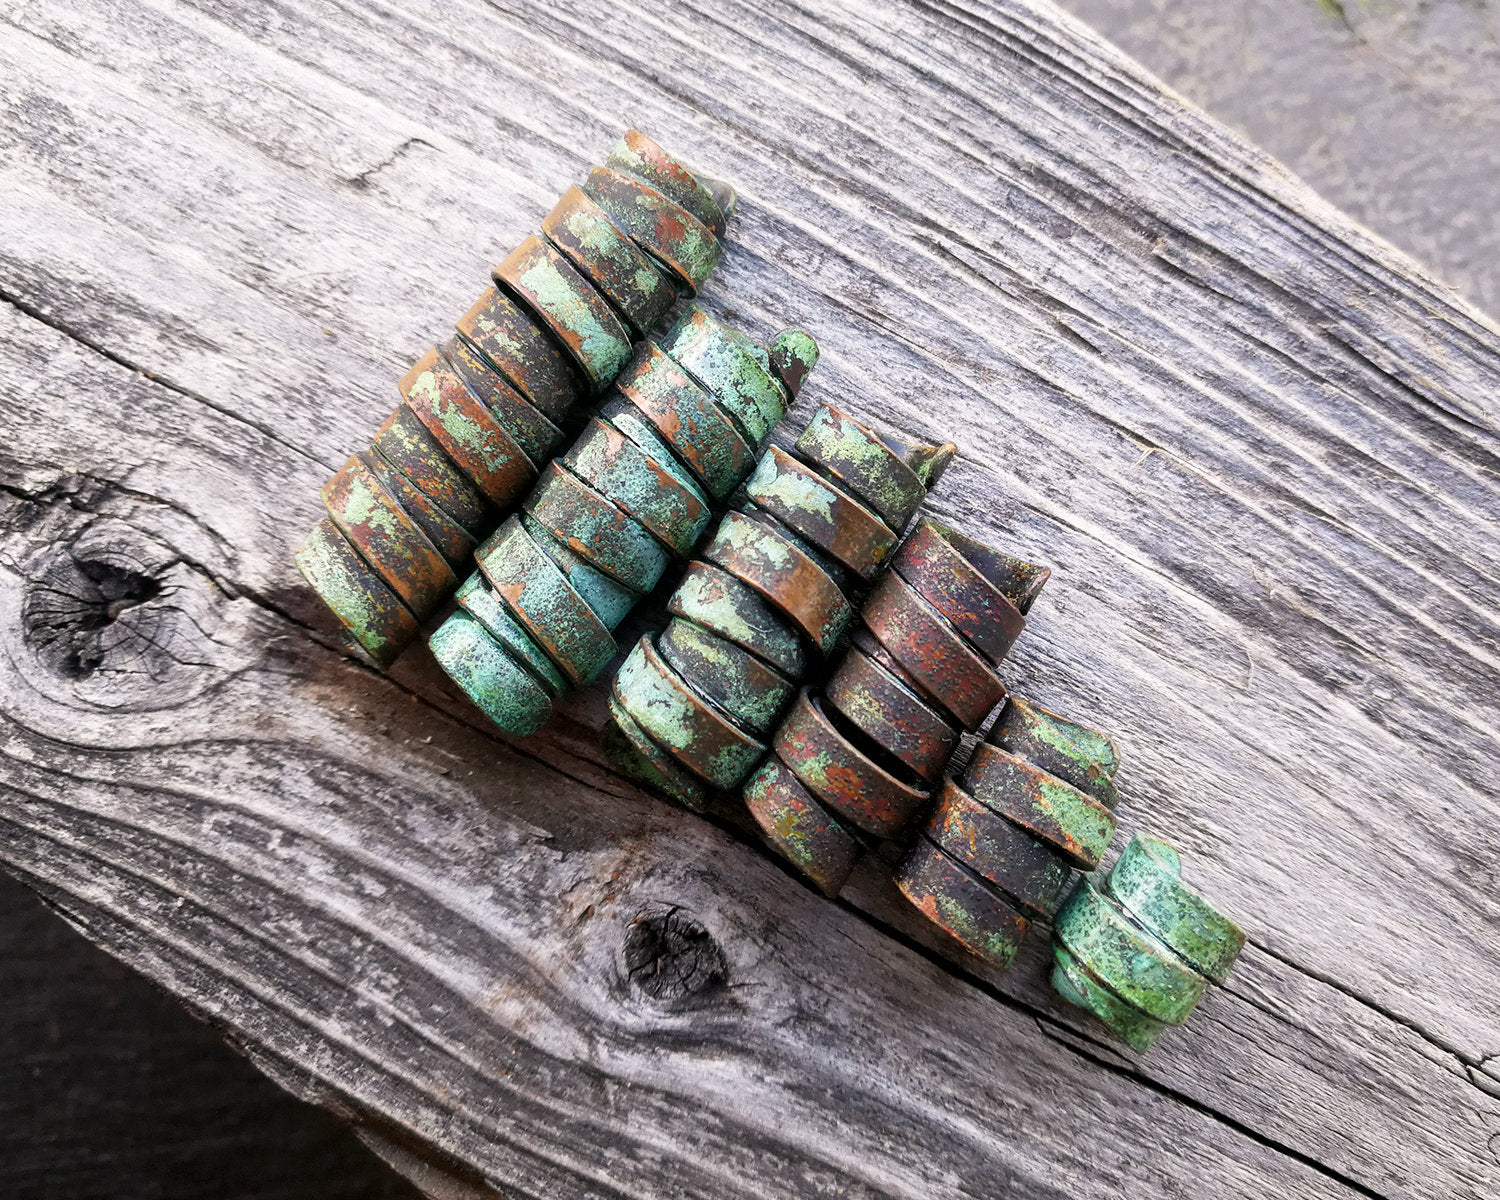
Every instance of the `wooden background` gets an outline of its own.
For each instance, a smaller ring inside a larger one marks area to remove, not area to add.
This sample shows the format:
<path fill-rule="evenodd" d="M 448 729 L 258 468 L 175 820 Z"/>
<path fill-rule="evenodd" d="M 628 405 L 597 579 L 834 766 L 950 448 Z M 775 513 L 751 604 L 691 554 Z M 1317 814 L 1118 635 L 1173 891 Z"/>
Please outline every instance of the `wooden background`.
<path fill-rule="evenodd" d="M 0 1 L 0 416 L 0 858 L 89 935 L 211 1019 L 278 1081 L 338 1113 L 435 1196 L 1491 1196 L 1500 1184 L 1500 884 L 1494 854 L 1500 556 L 1496 416 L 1500 329 L 1044 3 L 587 5 Z M 384 677 L 352 662 L 289 562 L 324 479 L 394 403 L 393 378 L 466 308 L 486 272 L 630 123 L 742 190 L 730 251 L 704 300 L 760 335 L 795 321 L 815 331 L 826 354 L 789 425 L 822 399 L 963 449 L 931 503 L 938 515 L 1057 569 L 1009 670 L 1013 689 L 1119 734 L 1123 814 L 1182 847 L 1190 879 L 1245 923 L 1252 940 L 1234 976 L 1149 1057 L 1132 1056 L 1048 991 L 1043 936 L 1008 974 L 976 971 L 902 904 L 873 859 L 836 904 L 815 896 L 751 841 L 639 793 L 601 764 L 599 694 L 584 695 L 543 738 L 511 746 L 485 726 L 419 650 Z M 636 919 L 670 913 L 709 935 L 677 950 L 723 957 L 723 980 L 695 989 L 650 988 L 626 963 Z"/>

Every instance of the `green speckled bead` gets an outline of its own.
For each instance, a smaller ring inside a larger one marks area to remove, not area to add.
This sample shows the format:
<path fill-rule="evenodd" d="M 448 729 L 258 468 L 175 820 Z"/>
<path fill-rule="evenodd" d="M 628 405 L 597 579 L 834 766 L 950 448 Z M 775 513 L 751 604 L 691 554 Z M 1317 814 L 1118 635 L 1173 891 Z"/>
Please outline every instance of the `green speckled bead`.
<path fill-rule="evenodd" d="M 681 764 L 711 784 L 726 788 L 737 786 L 765 754 L 765 746 L 732 725 L 689 688 L 652 645 L 650 636 L 643 636 L 626 658 L 615 681 L 615 694 L 624 708 L 650 739 L 672 754 Z"/>
<path fill-rule="evenodd" d="M 1197 970 L 1216 982 L 1223 982 L 1246 941 L 1243 931 L 1181 883 L 1179 855 L 1170 844 L 1144 834 L 1136 834 L 1113 866 L 1105 882 L 1105 889 L 1126 911 Z"/>
<path fill-rule="evenodd" d="M 510 287 L 547 326 L 581 368 L 596 393 L 610 384 L 631 356 L 630 334 L 611 307 L 561 254 L 541 237 L 531 236 L 493 270 L 496 281 Z"/>
<path fill-rule="evenodd" d="M 551 700 L 534 678 L 511 658 L 506 652 L 468 612 L 460 608 L 433 633 L 428 643 L 436 660 L 497 726 L 515 736 L 526 736 L 537 731 L 551 713 Z"/>
<path fill-rule="evenodd" d="M 419 622 L 388 586 L 366 565 L 327 516 L 317 523 L 293 556 L 297 567 L 366 653 L 381 666 L 389 665 L 417 633 Z"/>
<path fill-rule="evenodd" d="M 458 605 L 474 617 L 519 664 L 530 672 L 553 698 L 562 697 L 571 690 L 567 679 L 539 645 L 534 641 L 490 587 L 481 573 L 475 571 L 460 587 L 455 597 Z"/>
<path fill-rule="evenodd" d="M 926 489 L 922 481 L 873 430 L 832 406 L 825 405 L 820 407 L 795 443 L 798 452 L 826 469 L 856 496 L 876 512 L 887 525 L 898 534 L 903 531 L 925 497 Z"/>
<path fill-rule="evenodd" d="M 553 561 L 538 548 L 515 515 L 476 552 L 476 560 L 485 578 L 535 641 L 547 652 L 575 687 L 591 682 L 617 651 L 610 632 Z"/>
<path fill-rule="evenodd" d="M 664 794 L 696 812 L 705 811 L 712 792 L 706 784 L 678 765 L 675 760 L 652 741 L 623 707 L 613 691 L 608 701 L 611 720 L 606 732 L 606 752 L 611 763 L 625 775 Z"/>
<path fill-rule="evenodd" d="M 1144 1052 L 1150 1049 L 1166 1026 L 1125 1001 L 1091 976 L 1087 970 L 1062 944 L 1054 942 L 1054 964 L 1051 981 L 1058 993 L 1069 1002 L 1091 1013 L 1137 1051 Z"/>
<path fill-rule="evenodd" d="M 696 306 L 689 308 L 660 342 L 661 349 L 706 389 L 735 422 L 751 445 L 758 448 L 786 411 L 790 397 L 762 360 L 766 352 Z"/>
<path fill-rule="evenodd" d="M 1087 878 L 1083 879 L 1056 915 L 1054 935 L 1103 984 L 1148 1015 L 1167 1024 L 1178 1024 L 1185 1020 L 1205 991 L 1208 980 L 1183 962 L 1168 946 L 1137 924 Z"/>

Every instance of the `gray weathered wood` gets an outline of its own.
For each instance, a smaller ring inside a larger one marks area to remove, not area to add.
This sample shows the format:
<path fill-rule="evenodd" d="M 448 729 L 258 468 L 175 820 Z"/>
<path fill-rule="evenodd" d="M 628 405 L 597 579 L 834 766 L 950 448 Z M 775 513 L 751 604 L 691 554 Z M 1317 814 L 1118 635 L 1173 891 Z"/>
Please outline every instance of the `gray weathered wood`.
<path fill-rule="evenodd" d="M 276 1079 L 342 1114 L 434 1195 L 1489 1196 L 1500 1183 L 1500 915 L 1494 845 L 1500 607 L 1496 411 L 1500 330 L 1045 3 L 722 5 L 234 4 L 221 0 L 0 3 L 1 298 L 0 857 L 96 939 L 218 1023 Z M 704 300 L 761 333 L 795 320 L 818 334 L 826 354 L 793 419 L 824 398 L 918 434 L 956 436 L 965 454 L 933 498 L 938 514 L 1058 568 L 1009 674 L 1016 690 L 1120 733 L 1124 814 L 1183 846 L 1190 876 L 1252 932 L 1231 983 L 1144 1060 L 1121 1050 L 1046 990 L 1043 938 L 1004 976 L 952 957 L 869 861 L 837 905 L 814 896 L 748 840 L 641 795 L 601 765 L 599 695 L 583 695 L 542 739 L 508 746 L 416 651 L 387 678 L 351 662 L 289 563 L 322 480 L 391 406 L 393 377 L 468 305 L 486 270 L 629 122 L 742 189 L 731 251 Z M 725 960 L 721 983 L 657 996 L 624 967 L 636 918 L 674 911 L 706 928 Z"/>

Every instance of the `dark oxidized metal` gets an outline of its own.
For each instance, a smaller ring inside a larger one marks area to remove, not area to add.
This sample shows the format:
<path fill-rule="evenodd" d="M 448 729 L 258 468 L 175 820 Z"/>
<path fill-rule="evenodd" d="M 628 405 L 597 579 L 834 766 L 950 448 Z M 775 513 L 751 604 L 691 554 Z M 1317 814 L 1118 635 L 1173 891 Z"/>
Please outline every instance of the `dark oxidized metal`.
<path fill-rule="evenodd" d="M 830 651 L 853 615 L 848 600 L 824 571 L 798 546 L 760 522 L 733 511 L 721 521 L 718 531 L 703 552 L 705 560 L 719 565 L 759 593 L 788 616 L 816 647 L 825 654 Z"/>
<path fill-rule="evenodd" d="M 861 622 L 823 694 L 803 693 L 772 739 L 774 754 L 807 789 L 806 803 L 820 802 L 841 824 L 881 837 L 896 837 L 924 805 L 965 730 L 977 727 L 1005 694 L 992 663 L 975 649 L 982 644 L 999 659 L 1017 631 L 990 619 L 991 610 L 1021 618 L 1006 589 L 1016 584 L 1017 598 L 1028 606 L 1047 571 L 999 553 L 925 520 L 913 530 L 914 550 L 903 546 L 893 561 L 914 564 L 912 583 L 893 572 L 879 584 L 860 614 Z M 980 952 L 1008 960 L 1017 934 L 1016 912 L 1043 915 L 1055 907 L 1070 874 L 1067 860 L 1000 812 L 949 784 L 912 850 L 903 879 L 909 894 L 961 938 L 972 935 Z M 834 447 L 851 492 L 878 497 L 893 477 L 890 446 L 860 452 L 850 439 L 877 440 L 872 430 L 833 411 L 815 417 L 816 435 L 799 439 L 799 447 Z M 904 462 L 945 465 L 953 451 L 895 443 Z M 910 517 L 910 505 L 904 502 L 891 511 Z M 868 477 L 858 476 L 858 464 L 871 463 Z"/>
<path fill-rule="evenodd" d="M 928 840 L 1005 894 L 1019 910 L 1031 917 L 1050 917 L 1061 903 L 1072 873 L 1070 865 L 1041 842 L 949 781 L 942 787 L 937 804 L 922 831 Z"/>
<path fill-rule="evenodd" d="M 541 225 L 542 231 L 619 314 L 635 338 L 642 338 L 666 313 L 676 298 L 676 289 L 650 258 L 613 220 L 578 187 L 570 188 Z"/>
<path fill-rule="evenodd" d="M 456 325 L 457 334 L 471 345 L 491 367 L 520 391 L 528 402 L 555 423 L 563 426 L 570 420 L 578 403 L 585 397 L 587 388 L 580 370 L 550 335 L 506 293 L 494 287 L 487 289 Z"/>
<path fill-rule="evenodd" d="M 911 531 L 892 564 L 895 572 L 916 590 L 990 663 L 998 666 L 1026 625 L 1023 612 L 997 583 L 1010 582 L 1021 572 L 1006 568 L 1013 563 L 1027 569 L 1028 584 L 1034 578 L 1038 591 L 1049 573 L 1044 567 L 1038 576 L 1033 567 L 988 548 L 935 521 L 923 520 Z"/>
<path fill-rule="evenodd" d="M 895 574 L 888 574 L 870 597 L 860 615 L 864 624 L 924 691 L 965 728 L 976 729 L 1004 695 L 1004 688 L 990 664 L 980 657 L 918 591 Z"/>
<path fill-rule="evenodd" d="M 959 742 L 959 732 L 941 719 L 908 685 L 855 644 L 849 647 L 824 690 L 830 704 L 876 745 L 885 749 L 930 785 L 935 784 Z"/>
<path fill-rule="evenodd" d="M 897 536 L 874 512 L 774 445 L 769 449 L 746 484 L 746 492 L 758 507 L 772 514 L 853 571 L 867 579 L 877 574 L 894 549 Z"/>
<path fill-rule="evenodd" d="M 1100 801 L 1036 765 L 989 743 L 980 743 L 964 775 L 965 787 L 979 800 L 1020 827 L 1040 843 L 1044 843 L 1081 870 L 1094 870 L 1112 839 L 1117 823 L 1114 813 Z"/>
<path fill-rule="evenodd" d="M 353 547 L 420 620 L 426 617 L 445 599 L 457 582 L 449 563 L 416 522 L 359 456 L 352 457 L 322 488 L 322 499 L 329 517 Z"/>
<path fill-rule="evenodd" d="M 887 526 L 898 535 L 905 529 L 926 495 L 925 481 L 875 431 L 836 408 L 826 406 L 818 412 L 798 439 L 797 448 L 800 453 L 816 461 L 878 515 Z"/>
<path fill-rule="evenodd" d="M 614 686 L 614 697 L 651 740 L 670 753 L 675 759 L 704 780 L 722 788 L 736 785 L 765 754 L 766 746 L 740 730 L 693 690 L 656 650 L 649 635 L 641 638 L 621 667 Z"/>
<path fill-rule="evenodd" d="M 718 238 L 723 238 L 729 212 L 733 209 L 734 193 L 729 189 L 718 194 L 685 165 L 649 138 L 635 130 L 629 130 L 606 159 L 605 165 L 643 181 L 692 214 Z"/>
<path fill-rule="evenodd" d="M 680 286 L 694 294 L 715 267 L 722 255 L 722 245 L 714 233 L 687 210 L 669 199 L 658 190 L 621 171 L 606 167 L 593 169 L 583 185 L 583 191 L 675 276 Z"/>
<path fill-rule="evenodd" d="M 811 453 L 806 463 L 776 448 L 766 453 L 740 511 L 726 515 L 668 605 L 677 618 L 658 644 L 685 684 L 747 736 L 759 741 L 784 709 L 804 671 L 806 646 L 828 654 L 851 621 L 852 607 L 843 589 L 856 577 L 849 567 L 874 572 L 895 542 L 895 533 L 854 496 L 879 488 L 858 477 L 858 452 L 845 446 L 843 463 L 851 478 L 848 489 Z M 926 794 L 917 775 L 905 780 L 901 756 L 853 742 L 834 714 L 815 749 L 788 731 L 786 767 L 805 776 L 790 793 L 765 782 L 760 810 L 773 843 L 787 845 L 792 827 L 816 828 L 826 845 L 839 847 L 830 863 L 809 859 L 812 841 L 788 851 L 808 862 L 825 887 L 841 876 L 850 828 L 888 829 L 900 822 L 891 813 L 921 803 Z M 716 322 L 692 313 L 667 338 L 668 353 L 700 382 L 710 378 L 742 399 L 740 425 L 764 415 L 758 405 L 769 402 L 777 413 L 818 356 L 812 340 L 794 330 L 779 336 L 768 353 L 735 336 L 720 336 Z M 951 458 L 952 447 L 902 447 L 902 452 L 936 473 Z M 880 445 L 880 435 L 865 427 L 850 425 L 853 434 Z M 884 449 L 877 461 L 885 470 L 891 453 Z M 823 710 L 813 707 L 812 723 L 824 721 Z M 807 442 L 816 452 L 826 439 Z M 842 806 L 838 817 L 823 805 Z M 821 411 L 814 421 L 833 420 Z"/>
<path fill-rule="evenodd" d="M 367 654 L 380 666 L 389 665 L 417 632 L 420 624 L 395 593 L 367 566 L 328 517 L 317 523 L 295 553 L 296 565 Z"/>
<path fill-rule="evenodd" d="M 795 398 L 818 359 L 818 349 L 813 339 L 803 331 L 793 330 L 779 335 L 770 349 L 769 366 L 772 373 L 782 384 L 790 396 Z M 935 476 L 928 482 L 935 482 Z"/>
<path fill-rule="evenodd" d="M 394 411 L 372 439 L 372 449 L 473 537 L 478 541 L 475 531 L 489 526 L 493 509 L 483 494 L 461 471 L 413 412 L 403 404 Z"/>
<path fill-rule="evenodd" d="M 836 895 L 847 880 L 859 854 L 859 843 L 849 831 L 808 793 L 790 769 L 775 758 L 770 758 L 744 786 L 744 801 L 770 843 L 829 896 Z"/>
<path fill-rule="evenodd" d="M 806 671 L 806 656 L 795 628 L 777 616 L 777 609 L 746 584 L 725 570 L 708 563 L 698 561 L 690 564 L 667 606 L 670 613 L 690 620 L 722 638 L 754 654 L 789 679 L 800 679 Z"/>
<path fill-rule="evenodd" d="M 916 837 L 895 877 L 896 886 L 920 912 L 987 964 L 1002 969 L 1010 965 L 1030 924 L 1027 918 L 994 889 L 923 836 Z"/>
<path fill-rule="evenodd" d="M 988 735 L 987 741 L 1083 791 L 1111 810 L 1116 807 L 1118 798 L 1114 778 L 1119 766 L 1118 753 L 1112 740 L 1101 732 L 1061 716 L 1013 695 Z"/>
<path fill-rule="evenodd" d="M 1116 824 L 1112 813 L 1095 795 L 1079 790 L 1074 781 L 1086 781 L 1094 792 L 1111 790 L 1119 756 L 1112 742 L 1103 734 L 1041 710 L 1018 697 L 1011 697 L 985 742 L 977 746 L 967 770 L 956 783 L 945 784 L 941 799 L 896 877 L 898 886 L 921 907 L 934 895 L 932 855 L 941 854 L 950 860 L 942 875 L 957 891 L 949 898 L 954 906 L 967 909 L 989 891 L 997 904 L 1030 916 L 1048 916 L 1055 910 L 1074 868 L 1091 869 L 1107 846 Z M 1004 967 L 1015 951 L 984 932 L 972 939 L 950 922 L 942 926 L 990 964 Z M 1022 747 L 1033 743 L 1053 750 L 1065 745 L 1067 780 L 1054 775 L 1004 745 Z M 909 877 L 916 861 L 928 875 L 919 888 Z"/>
<path fill-rule="evenodd" d="M 541 237 L 532 235 L 492 270 L 496 282 L 509 287 L 545 324 L 582 369 L 595 393 L 609 385 L 631 356 L 631 335 L 612 307 L 556 249 Z"/>
<path fill-rule="evenodd" d="M 733 190 L 716 181 L 699 179 L 654 143 L 631 131 L 598 181 L 612 199 L 601 205 L 575 186 L 543 221 L 543 237 L 530 237 L 492 272 L 496 286 L 485 291 L 445 344 L 428 351 L 399 383 L 403 403 L 375 436 L 368 453 L 357 454 L 324 492 L 332 524 L 361 567 L 345 571 L 346 555 L 331 548 L 321 526 L 296 561 L 357 639 L 381 661 L 391 660 L 416 629 L 387 604 L 393 596 L 410 617 L 429 614 L 452 590 L 471 550 L 537 479 L 538 468 L 559 451 L 581 401 L 610 384 L 632 355 L 632 342 L 671 307 L 677 294 L 665 258 L 696 288 L 716 261 Z M 673 439 L 672 413 L 661 406 L 646 415 L 622 397 L 603 417 L 607 441 L 598 490 L 556 490 L 534 523 L 538 550 L 602 625 L 611 627 L 666 566 L 665 543 L 685 552 L 708 519 L 703 470 L 716 497 L 738 485 L 734 462 L 749 470 L 751 454 L 723 408 L 699 395 L 696 414 L 706 431 L 716 424 L 728 433 L 716 442 L 705 432 L 685 464 L 676 457 L 694 435 Z M 479 680 L 494 655 L 477 640 L 492 635 L 483 621 L 466 619 L 440 643 L 483 707 L 524 725 L 531 721 L 532 703 L 499 704 L 496 679 Z M 625 513 L 626 529 L 610 544 L 600 505 Z M 812 341 L 792 333 L 780 352 L 795 364 Z M 625 579 L 618 578 L 633 528 L 643 543 Z M 730 352 L 769 363 L 770 354 L 739 339 Z M 364 603 L 350 592 L 366 578 L 381 581 Z M 588 544 L 592 521 L 606 545 Z"/>
<path fill-rule="evenodd" d="M 928 791 L 904 781 L 877 763 L 872 755 L 853 743 L 839 728 L 818 699 L 803 690 L 775 734 L 774 748 L 777 757 L 796 775 L 803 785 L 843 822 L 882 838 L 899 832 L 928 798 Z"/>
<path fill-rule="evenodd" d="M 476 545 L 474 538 L 380 454 L 371 450 L 354 456 L 380 483 L 420 527 L 451 568 L 456 570 L 466 564 Z"/>

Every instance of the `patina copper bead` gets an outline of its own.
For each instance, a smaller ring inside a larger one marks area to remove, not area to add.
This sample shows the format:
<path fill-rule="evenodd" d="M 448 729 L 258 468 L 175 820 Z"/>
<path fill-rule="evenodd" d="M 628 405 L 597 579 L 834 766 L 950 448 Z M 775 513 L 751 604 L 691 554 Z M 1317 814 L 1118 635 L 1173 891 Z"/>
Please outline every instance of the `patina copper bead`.
<path fill-rule="evenodd" d="M 531 235 L 493 270 L 494 278 L 523 300 L 579 365 L 596 394 L 611 382 L 631 357 L 631 335 L 607 300 L 599 294 L 560 252 L 542 238 Z"/>
<path fill-rule="evenodd" d="M 331 524 L 361 567 L 345 571 L 321 524 L 296 560 L 359 645 L 384 665 L 417 630 L 387 604 L 393 595 L 409 617 L 426 618 L 451 594 L 471 551 L 538 481 L 539 469 L 560 451 L 585 399 L 609 386 L 632 355 L 632 344 L 668 311 L 678 292 L 668 260 L 682 272 L 681 286 L 697 288 L 715 264 L 734 191 L 716 181 L 700 179 L 649 139 L 631 130 L 614 152 L 600 184 L 612 199 L 602 205 L 574 186 L 543 221 L 543 236 L 529 237 L 493 271 L 494 283 L 460 320 L 452 339 L 427 351 L 398 384 L 403 403 L 377 433 L 367 453 L 356 454 L 323 492 Z M 536 521 L 557 539 L 537 543 L 603 623 L 617 620 L 625 605 L 619 587 L 647 591 L 667 562 L 666 545 L 686 549 L 709 518 L 697 470 L 709 469 L 714 496 L 733 489 L 726 476 L 738 460 L 747 471 L 753 454 L 740 438 L 700 438 L 703 459 L 679 464 L 671 451 L 674 414 L 660 410 L 641 416 L 617 410 L 608 448 L 624 456 L 601 491 L 564 496 L 554 488 Z M 546 521 L 566 498 L 588 524 L 592 498 L 610 506 L 633 483 L 638 520 L 630 522 L 651 545 L 630 576 L 602 581 L 574 538 L 580 520 Z M 462 621 L 462 631 L 442 642 L 474 680 L 493 656 L 475 649 L 478 633 Z M 733 424 L 727 413 L 706 400 L 697 411 L 705 427 Z M 379 582 L 365 604 L 348 589 L 365 579 Z M 795 368 L 799 343 L 794 337 L 781 352 Z M 482 702 L 496 711 L 522 712 L 493 705 L 493 690 L 486 685 Z M 745 354 L 743 341 L 735 341 L 731 356 Z M 675 381 L 695 386 L 680 370 Z"/>
<path fill-rule="evenodd" d="M 676 298 L 675 288 L 650 258 L 609 215 L 577 187 L 570 188 L 541 224 L 542 231 L 553 244 L 617 312 L 635 338 L 642 338 L 666 313 Z"/>
<path fill-rule="evenodd" d="M 949 860 L 940 873 L 955 889 L 941 908 L 946 920 L 940 926 L 989 964 L 1002 968 L 1012 960 L 1025 926 L 1019 926 L 1014 944 L 1006 944 L 997 928 L 960 919 L 967 909 L 991 916 L 1000 905 L 1028 918 L 1052 916 L 1062 898 L 1074 868 L 1092 870 L 1116 829 L 1114 815 L 1097 794 L 1112 795 L 1119 754 L 1107 736 L 1011 696 L 985 741 L 978 746 L 962 777 L 945 785 L 939 800 L 894 878 L 898 889 L 930 916 L 936 854 Z M 1059 757 L 1041 756 L 1064 773 L 1056 776 L 1024 756 L 1028 746 L 1067 747 Z"/>
<path fill-rule="evenodd" d="M 850 624 L 854 609 L 846 590 L 861 574 L 876 574 L 896 543 L 896 533 L 856 496 L 881 492 L 881 484 L 860 474 L 860 461 L 870 462 L 872 472 L 889 472 L 892 453 L 879 434 L 824 407 L 813 422 L 838 425 L 844 440 L 821 435 L 807 441 L 806 461 L 772 447 L 747 484 L 747 502 L 724 517 L 668 605 L 675 619 L 655 645 L 690 693 L 758 744 L 782 715 L 812 655 L 829 655 Z M 778 762 L 758 778 L 752 809 L 772 844 L 781 847 L 827 889 L 840 887 L 857 850 L 854 830 L 882 832 L 899 827 L 927 794 L 921 780 L 890 755 L 853 743 L 840 719 L 824 712 L 821 700 L 804 695 L 778 733 Z M 785 395 L 800 384 L 816 355 L 809 339 L 792 332 L 777 339 L 768 353 L 713 339 L 711 324 L 683 321 L 669 341 L 697 378 L 715 379 L 743 401 L 737 412 L 759 415 L 758 391 L 773 387 Z M 666 746 L 639 707 L 651 697 L 633 696 L 641 673 L 635 668 L 615 693 L 640 728 L 685 767 L 703 773 L 675 744 Z M 925 471 L 941 470 L 953 453 L 950 446 L 907 448 Z M 843 477 L 816 456 L 829 445 L 836 446 Z M 733 779 L 714 778 L 725 789 L 743 783 L 744 773 Z M 910 470 L 923 488 L 935 476 Z M 852 441 L 866 441 L 864 458 Z M 621 768 L 632 773 L 632 760 L 621 760 Z"/>
<path fill-rule="evenodd" d="M 389 665 L 415 634 L 420 623 L 399 598 L 362 559 L 330 519 L 326 517 L 316 525 L 295 553 L 296 565 L 367 654 L 379 665 Z"/>
<path fill-rule="evenodd" d="M 1090 878 L 1082 879 L 1054 922 L 1054 988 L 1071 1003 L 1091 1013 L 1136 1050 L 1148 1050 L 1167 1026 L 1184 1023 L 1211 983 L 1223 983 L 1245 942 L 1244 932 L 1182 883 L 1180 857 L 1169 843 L 1145 834 L 1136 834 L 1099 886 Z"/>
<path fill-rule="evenodd" d="M 689 462 L 713 461 L 724 488 L 740 481 L 725 474 L 736 461 L 747 472 L 752 460 L 717 394 L 694 379 L 662 347 L 648 342 L 625 374 L 625 387 L 611 395 L 563 457 L 549 464 L 522 509 L 477 555 L 483 582 L 574 687 L 589 682 L 616 650 L 611 632 L 639 597 L 653 587 L 672 557 L 686 558 L 711 518 L 711 502 Z M 628 717 L 611 742 L 631 771 L 675 795 L 698 796 L 659 761 L 665 753 L 704 786 L 742 777 L 765 750 L 760 740 L 793 685 L 751 652 L 684 618 L 672 627 L 660 648 L 650 641 L 631 652 L 615 689 L 615 709 Z M 755 361 L 744 340 L 692 308 L 678 324 L 693 327 L 700 352 L 713 340 L 727 346 L 726 355 Z M 524 713 L 531 728 L 530 706 L 495 704 L 493 683 L 478 679 L 480 657 L 468 652 L 468 641 L 452 642 L 466 652 L 460 684 L 479 688 L 475 698 L 487 712 Z M 710 682 L 708 687 L 689 687 L 682 672 Z M 773 381 L 782 408 L 789 401 L 787 390 Z M 450 642 L 434 644 L 441 665 Z M 678 415 L 692 413 L 691 437 Z M 465 585 L 471 608 L 476 592 Z"/>
<path fill-rule="evenodd" d="M 652 140 L 636 130 L 629 130 L 608 156 L 605 165 L 644 182 L 693 215 L 718 238 L 722 239 L 727 221 L 735 203 L 734 190 L 726 185 L 699 176 Z"/>
<path fill-rule="evenodd" d="M 653 187 L 622 171 L 606 167 L 593 169 L 583 185 L 583 191 L 640 245 L 672 272 L 680 286 L 691 295 L 701 287 L 722 256 L 722 246 L 714 232 L 681 206 Z"/>
<path fill-rule="evenodd" d="M 897 837 L 926 804 L 964 730 L 978 727 L 1005 693 L 994 667 L 1013 640 L 1047 570 L 998 553 L 932 521 L 920 521 L 893 559 L 895 566 L 865 602 L 857 629 L 822 694 L 803 693 L 772 738 L 774 755 L 800 783 L 799 807 L 821 805 L 835 827 L 876 837 Z M 938 908 L 958 931 L 981 929 L 978 941 L 992 954 L 1007 930 L 1023 928 L 1004 913 L 1036 914 L 1059 900 L 1070 869 L 1053 851 L 949 785 L 916 841 L 904 877 L 914 899 L 929 898 L 944 879 L 958 889 Z M 891 463 L 890 445 L 835 411 L 815 417 L 816 434 L 798 445 L 833 447 L 850 492 L 877 497 L 892 515 L 911 515 L 910 497 Z M 990 876 L 1008 865 L 1018 895 L 985 898 L 997 885 Z M 916 462 L 947 463 L 952 451 L 904 446 Z M 840 881 L 831 861 L 816 868 L 821 887 Z M 978 901 L 979 907 L 968 925 L 956 916 Z M 864 452 L 850 444 L 857 435 L 871 441 Z M 932 858 L 950 850 L 947 867 Z M 824 831 L 821 844 L 833 845 L 832 834 Z M 871 464 L 868 477 L 857 472 L 864 462 Z M 905 562 L 913 582 L 898 573 Z"/>

